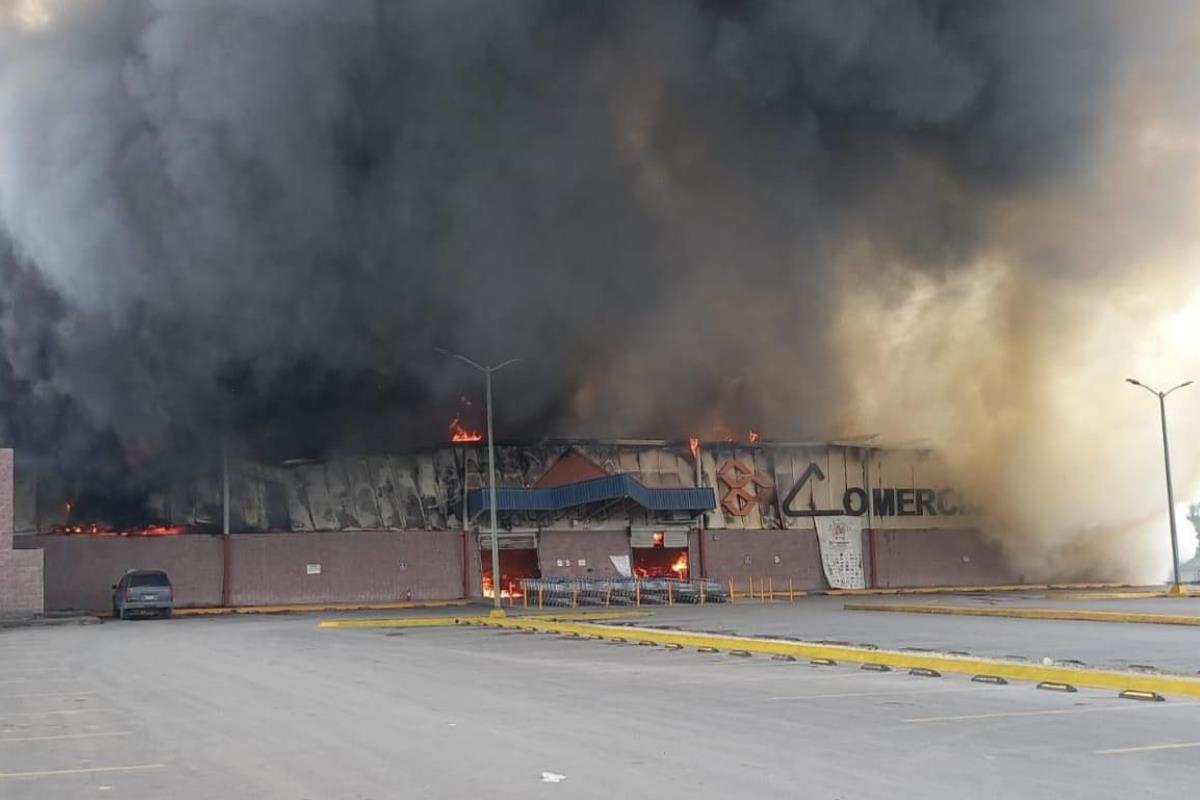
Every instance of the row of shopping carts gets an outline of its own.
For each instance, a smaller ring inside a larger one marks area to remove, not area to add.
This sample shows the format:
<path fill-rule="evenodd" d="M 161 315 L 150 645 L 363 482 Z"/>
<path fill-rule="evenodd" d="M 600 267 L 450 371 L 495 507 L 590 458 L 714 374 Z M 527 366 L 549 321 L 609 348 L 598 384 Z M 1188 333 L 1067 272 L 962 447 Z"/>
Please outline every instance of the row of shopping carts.
<path fill-rule="evenodd" d="M 719 603 L 728 601 L 728 591 L 722 583 L 714 579 L 560 577 L 556 578 L 523 578 L 520 585 L 525 605 L 533 607 L 626 606 Z"/>

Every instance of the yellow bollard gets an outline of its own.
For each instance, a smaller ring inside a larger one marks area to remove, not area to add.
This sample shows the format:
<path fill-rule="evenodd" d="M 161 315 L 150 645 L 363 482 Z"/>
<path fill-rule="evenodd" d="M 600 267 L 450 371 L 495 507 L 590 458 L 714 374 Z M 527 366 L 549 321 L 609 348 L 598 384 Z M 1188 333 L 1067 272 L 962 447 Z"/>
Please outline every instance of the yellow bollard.
<path fill-rule="evenodd" d="M 574 586 L 572 590 L 572 608 L 577 607 L 578 603 L 578 586 Z"/>
<path fill-rule="evenodd" d="M 793 579 L 789 577 L 789 601 L 794 603 L 794 599 Z"/>
<path fill-rule="evenodd" d="M 539 609 L 543 609 L 544 591 L 544 587 L 539 586 L 538 593 L 538 605 Z"/>
<path fill-rule="evenodd" d="M 635 579 L 635 605 L 640 608 L 640 580 Z"/>
<path fill-rule="evenodd" d="M 730 604 L 734 603 L 736 599 L 734 582 L 732 578 L 728 579 L 729 588 L 729 592 Z"/>
<path fill-rule="evenodd" d="M 672 584 L 669 579 L 667 583 L 668 595 L 668 604 L 669 606 L 673 605 L 673 593 Z"/>
<path fill-rule="evenodd" d="M 769 593 L 769 597 L 770 601 L 774 602 L 773 577 L 768 578 Z"/>
<path fill-rule="evenodd" d="M 522 589 L 523 607 L 528 608 L 528 592 L 526 588 L 526 583 L 523 579 L 521 583 Z"/>
<path fill-rule="evenodd" d="M 611 600 L 613 589 L 612 581 L 610 579 L 608 586 L 606 596 L 606 607 L 611 606 Z"/>
<path fill-rule="evenodd" d="M 705 602 L 705 582 L 703 578 L 699 582 L 699 597 L 700 603 L 702 606 Z"/>

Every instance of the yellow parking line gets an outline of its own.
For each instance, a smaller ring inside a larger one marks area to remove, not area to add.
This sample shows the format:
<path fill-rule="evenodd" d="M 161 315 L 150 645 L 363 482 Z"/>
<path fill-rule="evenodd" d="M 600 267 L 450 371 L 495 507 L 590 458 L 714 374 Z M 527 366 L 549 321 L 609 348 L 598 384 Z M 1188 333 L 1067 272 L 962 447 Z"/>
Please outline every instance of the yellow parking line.
<path fill-rule="evenodd" d="M 1200 742 L 1186 742 L 1182 743 L 1174 743 L 1118 748 L 1114 748 L 1094 751 L 1097 754 L 1119 754 L 1141 752 L 1190 748 L 1195 748 L 1200 747 Z"/>
<path fill-rule="evenodd" d="M 132 735 L 133 731 L 111 731 L 107 732 L 70 734 L 26 737 L 0 738 L 0 744 L 7 743 L 34 742 L 91 738 L 95 738 Z"/>
<path fill-rule="evenodd" d="M 931 717 L 904 719 L 905 723 L 921 723 L 978 720 L 1019 717 L 1061 715 L 1089 713 L 1142 711 L 1156 709 L 1171 709 L 1194 708 L 1200 705 L 1196 703 L 1176 704 L 1159 704 L 1152 704 L 1099 706 L 1082 708 L 1032 710 Z"/>
<path fill-rule="evenodd" d="M 1200 615 L 1184 615 L 1069 609 L 988 608 L 932 605 L 862 604 L 846 603 L 843 609 L 853 611 L 892 612 L 941 615 L 974 616 L 1123 623 L 1137 623 L 1200 626 Z"/>
<path fill-rule="evenodd" d="M 121 766 L 95 767 L 71 769 L 0 773 L 0 779 L 35 778 L 71 775 L 120 772 L 145 771 L 163 768 L 165 764 L 126 765 Z"/>

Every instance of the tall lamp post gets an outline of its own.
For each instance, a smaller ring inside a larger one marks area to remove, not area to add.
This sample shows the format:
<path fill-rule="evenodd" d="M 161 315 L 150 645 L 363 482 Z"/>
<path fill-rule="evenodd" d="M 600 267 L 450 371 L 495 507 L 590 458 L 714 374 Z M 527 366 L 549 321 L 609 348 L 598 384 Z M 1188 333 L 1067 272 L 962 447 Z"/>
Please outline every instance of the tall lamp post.
<path fill-rule="evenodd" d="M 1165 408 L 1165 398 L 1177 390 L 1191 385 L 1193 381 L 1186 381 L 1164 392 L 1156 390 L 1132 378 L 1126 378 L 1127 383 L 1143 388 L 1158 398 L 1160 410 L 1167 491 L 1168 509 L 1168 515 L 1172 549 L 1173 584 L 1168 593 L 1175 595 L 1184 594 L 1180 583 L 1177 535 L 1175 516 L 1175 507 L 1171 474 L 1169 446 Z"/>
<path fill-rule="evenodd" d="M 492 374 L 521 360 L 520 358 L 512 358 L 495 365 L 483 365 L 461 354 L 451 352 L 437 347 L 438 352 L 461 361 L 485 374 L 486 393 L 487 439 L 489 474 L 489 497 L 492 564 L 492 582 L 495 610 L 501 610 L 501 596 L 499 556 L 495 464 L 494 449 L 492 401 Z"/>

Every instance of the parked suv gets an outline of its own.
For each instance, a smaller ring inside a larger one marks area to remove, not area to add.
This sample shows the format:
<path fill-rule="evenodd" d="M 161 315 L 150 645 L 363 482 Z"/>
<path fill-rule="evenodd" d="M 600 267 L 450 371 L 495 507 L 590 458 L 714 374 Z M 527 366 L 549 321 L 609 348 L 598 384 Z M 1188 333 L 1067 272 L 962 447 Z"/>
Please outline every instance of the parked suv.
<path fill-rule="evenodd" d="M 141 612 L 154 614 L 164 617 L 170 617 L 173 609 L 173 588 L 166 573 L 158 570 L 129 570 L 122 578 L 118 584 L 113 585 L 113 618 L 128 619 L 132 614 Z"/>

